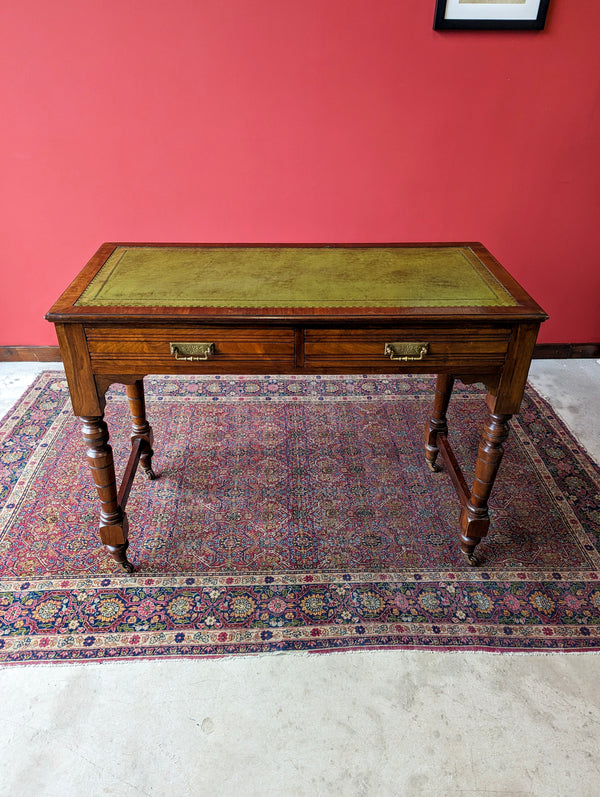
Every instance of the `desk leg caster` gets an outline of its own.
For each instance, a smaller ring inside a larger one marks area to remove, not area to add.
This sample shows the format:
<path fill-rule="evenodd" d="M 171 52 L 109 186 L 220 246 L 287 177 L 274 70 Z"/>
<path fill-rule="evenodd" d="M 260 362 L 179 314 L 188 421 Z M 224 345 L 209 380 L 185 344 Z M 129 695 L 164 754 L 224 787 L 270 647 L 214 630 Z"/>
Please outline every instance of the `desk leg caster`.
<path fill-rule="evenodd" d="M 468 536 L 463 532 L 460 536 L 460 547 L 461 551 L 467 560 L 470 566 L 475 567 L 483 563 L 483 559 L 480 555 L 476 553 L 476 549 L 480 542 L 482 537 L 486 535 L 489 525 L 489 517 L 485 517 L 471 522 L 469 530 L 472 536 Z M 461 516 L 461 525 L 466 522 L 468 525 L 468 518 L 467 511 L 463 509 Z M 476 532 L 482 536 L 476 536 L 473 532 Z"/>
<path fill-rule="evenodd" d="M 157 478 L 155 473 L 151 467 L 150 468 L 144 469 L 144 473 L 147 479 L 151 481 L 156 479 Z"/>
<path fill-rule="evenodd" d="M 479 566 L 482 563 L 479 557 L 475 553 L 474 551 L 468 552 L 463 552 L 470 566 L 475 567 Z"/>
<path fill-rule="evenodd" d="M 482 564 L 483 560 L 480 555 L 476 554 L 476 549 L 481 539 L 474 536 L 468 537 L 464 534 L 460 534 L 460 545 L 461 551 L 471 566 L 475 567 Z M 487 532 L 486 521 L 484 521 L 479 525 L 481 526 L 480 531 Z"/>
<path fill-rule="evenodd" d="M 109 553 L 116 563 L 120 564 L 127 573 L 131 573 L 135 572 L 135 567 L 127 558 L 126 552 L 129 546 L 128 540 L 123 546 L 111 546 L 107 545 L 106 547 Z"/>

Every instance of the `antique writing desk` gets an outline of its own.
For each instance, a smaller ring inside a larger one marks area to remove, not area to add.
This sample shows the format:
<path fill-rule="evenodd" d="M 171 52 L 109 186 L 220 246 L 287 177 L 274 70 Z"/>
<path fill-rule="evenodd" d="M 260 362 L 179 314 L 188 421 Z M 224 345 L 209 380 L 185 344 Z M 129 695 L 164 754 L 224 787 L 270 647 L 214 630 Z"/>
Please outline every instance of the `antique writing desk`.
<path fill-rule="evenodd" d="M 488 501 L 502 455 L 510 417 L 519 410 L 538 329 L 547 316 L 481 244 L 310 245 L 231 245 L 107 244 L 102 246 L 45 317 L 55 323 L 74 411 L 82 419 L 88 459 L 100 501 L 100 537 L 114 559 L 130 572 L 134 569 L 127 559 L 128 523 L 125 507 L 138 463 L 152 479 L 153 432 L 146 418 L 142 377 L 148 374 L 259 374 L 438 373 L 432 416 L 425 431 L 425 459 L 433 471 L 440 453 L 463 504 L 459 519 L 461 549 L 474 564 L 474 550 L 489 528 Z M 446 414 L 454 379 L 485 383 L 489 410 L 477 456 L 473 486 L 468 486 L 448 442 Z M 106 389 L 113 383 L 125 383 L 132 416 L 132 450 L 120 489 L 116 484 L 112 451 L 104 415 Z"/>

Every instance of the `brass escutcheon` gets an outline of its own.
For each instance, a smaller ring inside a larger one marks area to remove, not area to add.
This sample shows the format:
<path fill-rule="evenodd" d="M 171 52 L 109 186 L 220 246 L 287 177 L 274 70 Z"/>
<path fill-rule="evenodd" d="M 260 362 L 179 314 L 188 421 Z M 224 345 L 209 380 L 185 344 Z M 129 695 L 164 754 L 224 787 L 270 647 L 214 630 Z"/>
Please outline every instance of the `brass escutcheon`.
<path fill-rule="evenodd" d="M 428 350 L 429 344 L 426 342 L 393 342 L 385 344 L 384 354 L 392 360 L 399 361 L 417 361 L 423 359 Z"/>
<path fill-rule="evenodd" d="M 211 342 L 192 343 L 178 342 L 170 342 L 170 352 L 176 360 L 197 361 L 201 361 L 206 360 L 215 353 L 215 345 Z"/>

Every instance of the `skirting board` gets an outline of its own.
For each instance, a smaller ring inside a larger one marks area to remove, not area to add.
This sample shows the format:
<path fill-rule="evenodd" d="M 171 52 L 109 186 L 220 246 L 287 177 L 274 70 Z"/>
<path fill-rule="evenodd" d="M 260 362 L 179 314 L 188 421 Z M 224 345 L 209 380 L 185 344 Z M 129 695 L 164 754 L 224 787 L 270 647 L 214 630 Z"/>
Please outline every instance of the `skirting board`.
<path fill-rule="evenodd" d="M 533 355 L 534 359 L 560 359 L 583 358 L 600 358 L 600 343 L 574 344 L 576 343 L 564 343 L 560 344 L 536 344 Z"/>
<path fill-rule="evenodd" d="M 559 359 L 582 358 L 600 358 L 600 343 L 577 344 L 573 343 L 559 343 L 555 344 L 537 344 L 534 351 L 534 359 Z M 57 362 L 61 360 L 59 346 L 0 346 L 0 361 L 9 362 L 23 362 L 27 361 L 40 362 Z"/>
<path fill-rule="evenodd" d="M 22 362 L 26 361 L 37 362 L 61 362 L 60 350 L 58 346 L 0 346 L 0 361 L 11 362 Z"/>

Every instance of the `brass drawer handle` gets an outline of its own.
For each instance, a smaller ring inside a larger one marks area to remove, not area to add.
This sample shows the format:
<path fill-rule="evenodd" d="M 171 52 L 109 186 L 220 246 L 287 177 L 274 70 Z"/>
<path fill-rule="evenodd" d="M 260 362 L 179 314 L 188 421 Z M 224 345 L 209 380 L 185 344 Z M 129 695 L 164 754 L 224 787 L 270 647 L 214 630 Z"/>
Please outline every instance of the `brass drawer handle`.
<path fill-rule="evenodd" d="M 421 342 L 394 342 L 385 344 L 384 354 L 392 360 L 399 361 L 416 361 L 423 360 L 424 356 L 428 351 L 429 344 Z"/>
<path fill-rule="evenodd" d="M 201 361 L 206 360 L 215 353 L 215 346 L 213 342 L 192 343 L 170 342 L 170 352 L 176 360 L 197 361 Z"/>

